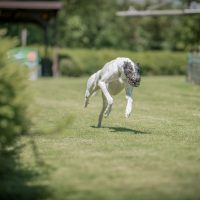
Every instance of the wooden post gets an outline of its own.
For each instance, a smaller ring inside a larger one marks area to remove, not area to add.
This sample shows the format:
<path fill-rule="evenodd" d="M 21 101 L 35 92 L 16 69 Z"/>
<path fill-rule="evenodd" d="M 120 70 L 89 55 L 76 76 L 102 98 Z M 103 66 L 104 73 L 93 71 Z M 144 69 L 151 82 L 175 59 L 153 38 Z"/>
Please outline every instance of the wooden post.
<path fill-rule="evenodd" d="M 56 16 L 54 24 L 54 40 L 55 40 L 54 44 L 53 53 L 53 64 L 52 69 L 53 73 L 53 77 L 57 77 L 59 75 L 58 64 L 59 64 L 58 61 L 59 48 L 58 45 L 58 25 L 57 16 Z"/>
<path fill-rule="evenodd" d="M 25 47 L 27 44 L 27 34 L 28 36 L 27 30 L 28 29 L 24 28 L 21 30 L 21 46 Z"/>
<path fill-rule="evenodd" d="M 45 55 L 44 53 L 46 59 L 48 56 L 48 48 L 49 44 L 48 33 L 48 24 L 47 24 L 44 29 L 44 36 L 45 50 Z"/>

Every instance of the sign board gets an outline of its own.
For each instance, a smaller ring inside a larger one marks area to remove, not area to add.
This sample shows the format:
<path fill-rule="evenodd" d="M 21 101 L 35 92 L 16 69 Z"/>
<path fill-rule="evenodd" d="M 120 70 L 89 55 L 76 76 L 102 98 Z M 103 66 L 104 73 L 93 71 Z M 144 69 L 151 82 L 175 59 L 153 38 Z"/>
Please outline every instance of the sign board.
<path fill-rule="evenodd" d="M 7 52 L 7 55 L 9 59 L 13 59 L 18 61 L 28 67 L 30 71 L 30 77 L 28 77 L 32 80 L 36 80 L 38 78 L 39 74 L 39 63 L 40 61 L 37 49 L 35 48 L 26 47 L 22 47 L 20 48 L 16 48 L 12 49 Z"/>

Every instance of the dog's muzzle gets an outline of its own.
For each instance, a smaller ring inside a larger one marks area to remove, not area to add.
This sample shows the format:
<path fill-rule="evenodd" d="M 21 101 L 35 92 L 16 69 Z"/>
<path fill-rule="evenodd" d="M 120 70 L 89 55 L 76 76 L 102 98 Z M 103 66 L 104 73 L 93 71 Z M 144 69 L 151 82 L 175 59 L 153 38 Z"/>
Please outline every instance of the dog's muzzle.
<path fill-rule="evenodd" d="M 129 84 L 134 87 L 138 87 L 140 84 L 141 79 L 139 75 L 137 78 L 133 77 L 127 77 L 128 81 Z"/>
<path fill-rule="evenodd" d="M 135 79 L 134 86 L 137 87 L 140 85 L 141 78 L 139 77 Z"/>

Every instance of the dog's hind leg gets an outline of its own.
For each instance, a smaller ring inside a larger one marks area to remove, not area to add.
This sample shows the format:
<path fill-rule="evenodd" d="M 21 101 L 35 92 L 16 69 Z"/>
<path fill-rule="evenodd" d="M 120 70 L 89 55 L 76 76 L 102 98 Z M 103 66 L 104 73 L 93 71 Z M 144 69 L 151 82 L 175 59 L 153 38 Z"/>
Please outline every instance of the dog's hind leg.
<path fill-rule="evenodd" d="M 98 128 L 100 128 L 102 123 L 103 116 L 105 109 L 106 111 L 107 103 L 106 98 L 104 94 L 103 93 L 102 91 L 102 96 L 103 104 L 102 109 L 99 115 L 98 123 L 97 127 L 98 125 Z"/>
<path fill-rule="evenodd" d="M 94 92 L 95 88 L 96 90 L 95 85 L 95 74 L 94 74 L 91 76 L 90 77 L 87 82 L 87 86 L 85 94 L 85 106 L 83 107 L 87 107 L 87 106 L 89 103 L 89 99 Z"/>
<path fill-rule="evenodd" d="M 113 102 L 113 98 L 111 96 L 109 92 L 106 84 L 104 83 L 106 82 L 99 81 L 99 82 L 98 84 L 102 91 L 105 96 L 105 97 L 107 101 L 107 105 L 106 109 L 104 113 L 104 117 L 108 117 L 112 109 Z"/>
<path fill-rule="evenodd" d="M 83 107 L 87 107 L 88 103 L 89 105 L 89 101 L 90 97 L 92 97 L 96 95 L 98 91 L 98 88 L 93 89 L 95 90 L 90 91 L 87 89 L 85 93 L 85 106 Z"/>
<path fill-rule="evenodd" d="M 87 107 L 87 106 L 89 103 L 90 96 L 91 97 L 95 96 L 98 91 L 98 90 L 97 86 L 95 89 L 91 89 L 90 87 L 90 89 L 86 89 L 85 96 L 85 106 L 83 107 Z"/>
<path fill-rule="evenodd" d="M 89 98 L 91 95 L 88 89 L 86 89 L 85 96 L 85 103 L 84 107 L 88 107 L 87 106 L 89 103 Z"/>

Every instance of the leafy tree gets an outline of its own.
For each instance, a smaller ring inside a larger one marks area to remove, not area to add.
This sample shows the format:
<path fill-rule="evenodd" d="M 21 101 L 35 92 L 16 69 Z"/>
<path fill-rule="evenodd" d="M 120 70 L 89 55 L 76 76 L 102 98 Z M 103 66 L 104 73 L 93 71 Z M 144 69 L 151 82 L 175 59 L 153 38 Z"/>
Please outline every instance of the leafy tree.
<path fill-rule="evenodd" d="M 126 17 L 120 17 L 116 16 L 116 12 L 120 10 L 127 10 L 132 7 L 139 10 L 147 9 L 155 5 L 155 2 L 161 3 L 162 7 L 159 9 L 189 8 L 192 4 L 192 0 L 178 0 L 174 1 L 154 0 L 104 0 L 62 0 L 64 6 L 63 7 L 59 14 L 59 43 L 61 47 L 78 48 L 107 48 L 126 49 L 139 51 L 144 50 L 183 50 L 192 45 L 199 45 L 199 38 L 200 26 L 198 26 L 200 15 L 193 16 L 171 17 L 144 17 L 140 18 Z M 44 35 L 41 29 L 34 25 L 27 25 L 29 34 L 28 37 L 28 44 L 40 43 L 40 44 L 44 42 Z M 7 25 L 8 29 L 8 34 L 12 36 L 20 34 L 20 31 L 23 25 L 19 25 L 15 26 Z M 50 41 L 53 45 L 53 28 L 50 26 Z M 200 3 L 200 0 L 196 1 Z M 161 2 L 167 2 L 164 4 Z"/>

